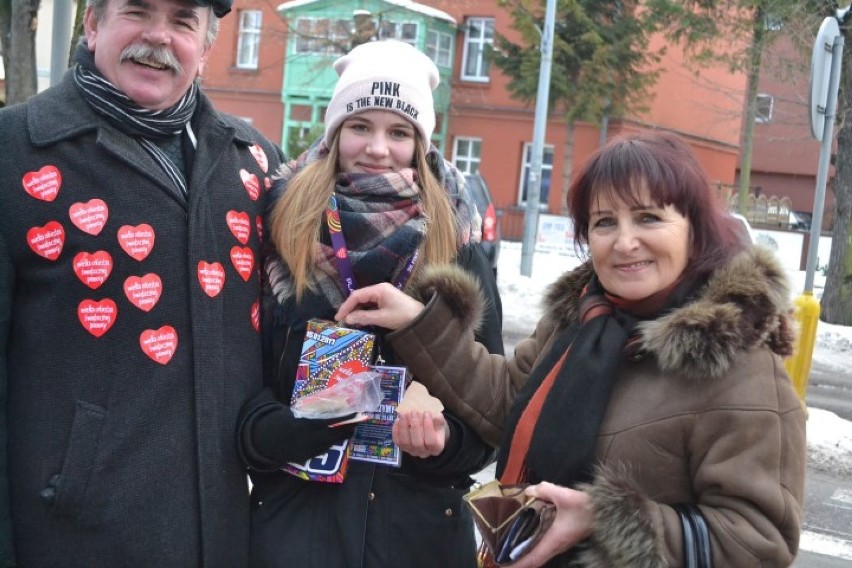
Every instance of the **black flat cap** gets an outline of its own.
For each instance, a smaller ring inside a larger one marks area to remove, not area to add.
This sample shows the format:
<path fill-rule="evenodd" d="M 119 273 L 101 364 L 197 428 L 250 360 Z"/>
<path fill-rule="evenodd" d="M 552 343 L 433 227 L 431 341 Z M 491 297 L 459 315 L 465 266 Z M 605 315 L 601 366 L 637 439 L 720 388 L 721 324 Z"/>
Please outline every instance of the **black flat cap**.
<path fill-rule="evenodd" d="M 204 7 L 210 6 L 217 17 L 221 18 L 228 14 L 231 10 L 232 0 L 194 0 L 196 5 Z"/>

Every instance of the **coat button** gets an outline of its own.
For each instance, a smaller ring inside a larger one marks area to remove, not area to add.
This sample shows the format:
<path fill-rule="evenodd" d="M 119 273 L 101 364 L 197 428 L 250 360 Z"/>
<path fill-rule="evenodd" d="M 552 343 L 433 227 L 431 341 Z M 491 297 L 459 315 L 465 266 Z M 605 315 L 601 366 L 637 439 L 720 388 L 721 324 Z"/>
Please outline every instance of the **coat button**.
<path fill-rule="evenodd" d="M 444 513 L 446 517 L 450 517 L 454 515 L 453 510 L 452 508 L 447 508 Z"/>
<path fill-rule="evenodd" d="M 54 474 L 50 479 L 46 488 L 45 488 L 39 492 L 39 495 L 42 500 L 48 503 L 53 503 L 56 497 L 57 489 L 60 479 L 59 474 Z"/>
<path fill-rule="evenodd" d="M 370 492 L 368 495 L 368 499 L 369 501 L 373 501 L 375 498 L 375 494 L 374 492 Z"/>
<path fill-rule="evenodd" d="M 39 495 L 42 500 L 48 503 L 52 503 L 55 499 L 56 495 L 56 490 L 52 487 L 48 487 L 40 491 Z"/>

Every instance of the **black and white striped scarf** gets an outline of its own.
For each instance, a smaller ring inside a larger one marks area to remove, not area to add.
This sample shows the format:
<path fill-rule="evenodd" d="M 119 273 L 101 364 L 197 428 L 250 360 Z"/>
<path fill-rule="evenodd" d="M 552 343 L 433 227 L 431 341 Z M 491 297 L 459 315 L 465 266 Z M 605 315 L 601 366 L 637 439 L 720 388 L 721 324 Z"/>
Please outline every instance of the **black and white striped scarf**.
<path fill-rule="evenodd" d="M 180 134 L 188 123 L 196 109 L 198 98 L 198 88 L 195 82 L 179 101 L 169 109 L 155 110 L 147 109 L 138 105 L 107 80 L 95 66 L 93 54 L 88 48 L 83 41 L 76 47 L 74 78 L 84 98 L 96 112 L 108 119 L 111 124 L 137 140 L 140 144 L 162 168 L 173 182 L 184 198 L 188 195 L 185 175 L 153 140 L 162 139 Z"/>

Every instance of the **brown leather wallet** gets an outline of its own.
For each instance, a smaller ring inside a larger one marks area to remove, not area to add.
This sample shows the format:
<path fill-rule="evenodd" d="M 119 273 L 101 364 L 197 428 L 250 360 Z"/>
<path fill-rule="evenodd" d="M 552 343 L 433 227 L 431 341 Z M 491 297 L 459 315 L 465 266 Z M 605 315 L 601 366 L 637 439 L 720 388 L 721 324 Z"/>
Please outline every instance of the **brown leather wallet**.
<path fill-rule="evenodd" d="M 470 492 L 464 496 L 464 501 L 471 511 L 477 528 L 485 544 L 489 549 L 498 565 L 513 563 L 534 546 L 553 521 L 556 510 L 553 504 L 523 494 L 527 484 L 501 485 L 498 480 L 493 480 Z"/>

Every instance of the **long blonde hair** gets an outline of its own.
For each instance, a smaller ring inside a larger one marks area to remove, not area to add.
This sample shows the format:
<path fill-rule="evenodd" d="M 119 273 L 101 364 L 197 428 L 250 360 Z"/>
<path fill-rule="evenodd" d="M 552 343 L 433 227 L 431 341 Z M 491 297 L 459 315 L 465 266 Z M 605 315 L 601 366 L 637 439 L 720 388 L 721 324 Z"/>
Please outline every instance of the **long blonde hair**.
<path fill-rule="evenodd" d="M 339 154 L 339 128 L 332 141 L 327 155 L 306 165 L 288 183 L 285 192 L 275 205 L 269 219 L 270 237 L 290 271 L 294 282 L 297 302 L 312 284 L 317 250 L 314 244 L 319 241 L 323 218 L 328 200 L 335 188 Z M 427 230 L 422 249 L 420 263 L 447 264 L 457 255 L 457 235 L 454 210 L 446 191 L 429 166 L 426 158 L 427 148 L 418 133 L 415 137 L 415 165 L 418 172 L 423 214 L 427 223 Z"/>

